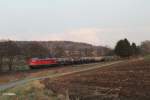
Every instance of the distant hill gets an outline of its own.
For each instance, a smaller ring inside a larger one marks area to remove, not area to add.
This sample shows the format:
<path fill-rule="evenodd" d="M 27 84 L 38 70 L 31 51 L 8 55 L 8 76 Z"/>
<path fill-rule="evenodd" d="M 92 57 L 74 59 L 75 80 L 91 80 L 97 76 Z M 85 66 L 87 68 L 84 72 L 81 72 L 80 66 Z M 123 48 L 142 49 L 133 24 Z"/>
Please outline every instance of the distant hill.
<path fill-rule="evenodd" d="M 75 56 L 75 55 L 78 56 L 76 55 L 80 56 L 78 55 L 87 56 L 102 56 L 108 53 L 110 50 L 109 48 L 102 46 L 96 46 L 86 43 L 77 42 L 67 41 L 17 41 L 17 44 L 21 46 L 22 45 L 29 44 L 33 42 L 36 42 L 49 49 L 52 55 L 54 55 L 57 53 L 55 52 L 60 52 L 64 53 L 64 56 L 71 54 L 70 53 Z"/>

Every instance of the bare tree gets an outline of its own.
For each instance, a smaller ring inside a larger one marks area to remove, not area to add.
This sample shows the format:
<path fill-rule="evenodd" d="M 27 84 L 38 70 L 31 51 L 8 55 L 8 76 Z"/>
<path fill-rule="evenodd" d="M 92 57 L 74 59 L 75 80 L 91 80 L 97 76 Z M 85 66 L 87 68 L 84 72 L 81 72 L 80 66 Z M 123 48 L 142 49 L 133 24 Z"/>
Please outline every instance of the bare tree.
<path fill-rule="evenodd" d="M 23 50 L 23 54 L 28 60 L 28 58 L 37 57 L 44 57 L 49 56 L 50 52 L 49 49 L 43 46 L 37 42 L 31 42 L 33 43 L 29 43 L 25 45 L 24 44 Z"/>
<path fill-rule="evenodd" d="M 5 54 L 5 43 L 6 42 L 2 41 L 0 43 L 0 71 L 2 71 L 3 61 Z"/>
<path fill-rule="evenodd" d="M 9 69 L 10 72 L 12 69 L 13 64 L 14 60 L 15 57 L 20 54 L 20 49 L 16 43 L 17 42 L 11 41 L 6 41 L 5 44 L 5 55 L 8 60 L 7 62 Z"/>
<path fill-rule="evenodd" d="M 89 57 L 93 56 L 93 52 L 94 52 L 93 48 L 85 48 L 84 50 L 83 48 L 84 55 L 85 57 Z"/>
<path fill-rule="evenodd" d="M 57 46 L 54 48 L 54 52 L 53 52 L 55 57 L 65 57 L 66 55 L 64 48 L 60 47 L 61 46 Z"/>
<path fill-rule="evenodd" d="M 140 45 L 141 51 L 143 55 L 150 54 L 150 41 L 144 41 L 143 43 L 142 41 L 141 47 Z"/>

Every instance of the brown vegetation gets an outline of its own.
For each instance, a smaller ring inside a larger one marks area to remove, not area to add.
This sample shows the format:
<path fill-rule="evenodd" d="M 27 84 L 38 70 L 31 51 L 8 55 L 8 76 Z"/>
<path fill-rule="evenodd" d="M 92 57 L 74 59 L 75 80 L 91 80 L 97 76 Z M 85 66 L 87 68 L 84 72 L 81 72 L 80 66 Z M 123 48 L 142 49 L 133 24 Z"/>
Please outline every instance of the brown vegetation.
<path fill-rule="evenodd" d="M 17 44 L 15 43 L 17 42 L 9 41 L 2 41 L 4 42 L 0 42 L 0 66 L 2 70 L 3 63 L 6 62 L 9 68 L 9 71 L 13 70 L 12 69 L 13 64 L 15 57 L 19 55 L 20 54 L 20 50 Z"/>
<path fill-rule="evenodd" d="M 143 43 L 142 41 L 141 47 L 142 53 L 143 55 L 150 54 L 150 41 L 144 41 Z"/>
<path fill-rule="evenodd" d="M 89 72 L 80 73 L 55 79 L 55 80 L 46 79 L 41 82 L 45 84 L 45 89 L 48 89 L 53 91 L 54 93 L 58 94 L 69 95 L 70 100 L 149 100 L 150 98 L 150 62 L 148 61 L 143 60 L 141 61 L 131 61 L 124 63 L 108 67 L 102 68 L 98 70 L 89 71 Z"/>

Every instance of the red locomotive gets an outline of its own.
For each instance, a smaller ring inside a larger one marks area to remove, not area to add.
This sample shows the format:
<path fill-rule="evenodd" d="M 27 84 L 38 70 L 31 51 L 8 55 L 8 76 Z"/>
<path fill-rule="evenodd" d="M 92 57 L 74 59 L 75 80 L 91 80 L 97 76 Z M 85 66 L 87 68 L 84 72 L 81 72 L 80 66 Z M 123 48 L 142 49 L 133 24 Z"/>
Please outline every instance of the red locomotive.
<path fill-rule="evenodd" d="M 53 66 L 58 64 L 57 60 L 53 58 L 46 58 L 42 59 L 36 58 L 32 58 L 28 61 L 28 66 L 29 64 L 30 68 L 37 68 L 45 66 Z"/>

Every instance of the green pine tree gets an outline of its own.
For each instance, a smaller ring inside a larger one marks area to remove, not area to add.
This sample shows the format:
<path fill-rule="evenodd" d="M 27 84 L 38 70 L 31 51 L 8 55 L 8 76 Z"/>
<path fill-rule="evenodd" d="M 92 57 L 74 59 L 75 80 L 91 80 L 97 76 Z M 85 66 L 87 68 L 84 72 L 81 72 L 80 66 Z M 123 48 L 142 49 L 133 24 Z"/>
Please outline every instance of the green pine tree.
<path fill-rule="evenodd" d="M 115 48 L 115 53 L 117 56 L 124 57 L 130 57 L 132 54 L 132 50 L 130 44 L 130 42 L 126 39 L 122 40 L 118 41 L 118 42 Z"/>

